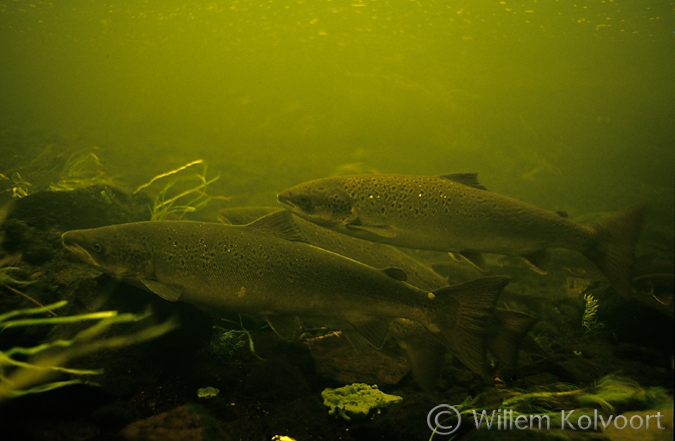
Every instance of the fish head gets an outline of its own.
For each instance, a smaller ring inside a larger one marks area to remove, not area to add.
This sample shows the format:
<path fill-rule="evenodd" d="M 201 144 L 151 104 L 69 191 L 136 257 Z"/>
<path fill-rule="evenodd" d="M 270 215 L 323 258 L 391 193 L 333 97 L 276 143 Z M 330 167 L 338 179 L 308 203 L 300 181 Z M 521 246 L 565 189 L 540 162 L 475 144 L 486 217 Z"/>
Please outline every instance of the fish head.
<path fill-rule="evenodd" d="M 117 228 L 117 225 L 99 228 L 67 231 L 62 236 L 62 243 L 64 247 L 86 263 L 102 272 L 123 280 L 140 280 L 153 274 L 151 251 L 136 240 L 125 233 L 124 228 Z"/>
<path fill-rule="evenodd" d="M 329 228 L 335 228 L 343 226 L 352 221 L 356 216 L 355 205 L 352 198 L 339 183 L 328 180 L 318 180 L 300 184 L 280 192 L 277 197 L 278 202 L 295 214 L 316 224 Z"/>

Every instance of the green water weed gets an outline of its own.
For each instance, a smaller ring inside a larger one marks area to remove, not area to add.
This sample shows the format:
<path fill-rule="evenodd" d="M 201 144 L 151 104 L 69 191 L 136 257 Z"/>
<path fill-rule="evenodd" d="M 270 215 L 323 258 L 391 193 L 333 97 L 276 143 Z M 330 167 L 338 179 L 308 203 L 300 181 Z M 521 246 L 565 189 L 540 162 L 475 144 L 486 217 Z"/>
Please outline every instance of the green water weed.
<path fill-rule="evenodd" d="M 73 315 L 43 318 L 36 316 L 65 306 L 68 302 L 64 300 L 43 307 L 14 310 L 0 315 L 0 333 L 9 328 L 28 326 L 52 325 L 90 321 L 98 321 L 80 332 L 70 339 L 59 339 L 30 347 L 14 347 L 5 351 L 0 351 L 0 402 L 27 394 L 38 393 L 69 385 L 83 383 L 80 379 L 61 381 L 51 381 L 55 374 L 67 374 L 85 376 L 101 374 L 103 369 L 75 369 L 64 366 L 71 360 L 101 350 L 118 348 L 136 344 L 156 338 L 176 328 L 178 323 L 172 319 L 160 324 L 148 326 L 136 332 L 105 338 L 101 337 L 114 325 L 137 322 L 145 319 L 151 315 L 149 309 L 140 314 L 126 313 L 121 314 L 116 311 L 104 311 Z"/>

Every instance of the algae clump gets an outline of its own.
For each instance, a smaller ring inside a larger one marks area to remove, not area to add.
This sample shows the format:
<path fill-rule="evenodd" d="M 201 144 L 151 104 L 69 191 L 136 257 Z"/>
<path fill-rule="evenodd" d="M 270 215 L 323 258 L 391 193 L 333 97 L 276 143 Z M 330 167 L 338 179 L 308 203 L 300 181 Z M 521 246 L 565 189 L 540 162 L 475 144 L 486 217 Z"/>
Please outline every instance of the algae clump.
<path fill-rule="evenodd" d="M 321 394 L 325 405 L 330 408 L 329 414 L 336 415 L 336 414 L 349 421 L 356 416 L 366 417 L 372 408 L 383 408 L 402 400 L 402 397 L 384 393 L 378 389 L 377 385 L 370 386 L 363 383 L 355 383 L 337 389 L 327 388 Z"/>
<path fill-rule="evenodd" d="M 218 395 L 220 391 L 218 388 L 210 387 L 200 388 L 197 391 L 197 395 L 199 398 L 203 398 L 208 399 L 218 396 Z"/>

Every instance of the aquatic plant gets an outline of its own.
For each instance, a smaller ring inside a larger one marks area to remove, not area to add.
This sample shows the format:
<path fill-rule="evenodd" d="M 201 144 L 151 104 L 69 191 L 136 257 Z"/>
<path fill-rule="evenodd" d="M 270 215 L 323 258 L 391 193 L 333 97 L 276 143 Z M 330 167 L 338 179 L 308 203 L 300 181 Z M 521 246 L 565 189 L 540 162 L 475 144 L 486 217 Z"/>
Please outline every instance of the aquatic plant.
<path fill-rule="evenodd" d="M 11 285 L 24 286 L 34 283 L 35 281 L 18 280 L 8 273 L 17 271 L 26 272 L 22 268 L 10 266 L 2 266 L 0 269 L 0 286 L 22 297 L 41 308 L 45 306 L 27 294 L 11 286 Z M 54 312 L 49 310 L 48 313 L 54 316 L 57 316 Z"/>
<path fill-rule="evenodd" d="M 31 192 L 30 187 L 33 185 L 27 181 L 23 178 L 21 176 L 18 172 L 12 173 L 12 181 L 13 185 L 11 186 L 12 192 L 12 197 L 17 198 L 21 198 L 29 195 Z"/>
<path fill-rule="evenodd" d="M 598 300 L 594 298 L 591 294 L 585 294 L 584 297 L 585 303 L 585 307 L 582 320 L 582 326 L 586 329 L 585 333 L 590 333 L 604 327 L 604 323 L 598 322 L 597 315 L 599 304 Z"/>
<path fill-rule="evenodd" d="M 214 326 L 214 333 L 211 340 L 211 352 L 214 354 L 227 355 L 231 357 L 234 353 L 248 343 L 249 349 L 254 356 L 260 360 L 265 360 L 256 353 L 254 341 L 248 329 L 244 326 L 241 314 L 238 314 L 239 318 L 239 323 L 226 319 L 220 319 L 225 322 L 240 326 L 239 329 L 229 329 L 219 326 Z"/>
<path fill-rule="evenodd" d="M 0 351 L 0 402 L 9 399 L 28 394 L 42 392 L 69 385 L 83 383 L 78 379 L 59 381 L 50 381 L 54 374 L 61 373 L 76 375 L 95 375 L 103 373 L 102 369 L 76 369 L 64 367 L 69 361 L 87 354 L 104 349 L 112 349 L 137 344 L 160 336 L 176 328 L 177 324 L 175 320 L 169 320 L 161 324 L 149 326 L 135 332 L 114 337 L 100 338 L 115 324 L 139 322 L 151 315 L 149 310 L 141 314 L 124 313 L 120 314 L 116 311 L 105 311 L 65 316 L 38 318 L 33 316 L 66 306 L 67 301 L 63 300 L 43 307 L 15 310 L 0 315 L 0 333 L 9 328 L 84 322 L 94 319 L 98 322 L 76 334 L 72 339 L 60 339 L 28 348 L 14 347 L 6 351 Z M 21 361 L 27 357 L 30 361 Z"/>
<path fill-rule="evenodd" d="M 8 273 L 18 271 L 25 271 L 18 267 L 8 266 L 0 267 L 0 285 L 27 285 L 35 282 L 33 281 L 29 281 L 19 280 L 13 277 Z"/>
<path fill-rule="evenodd" d="M 59 180 L 49 186 L 49 190 L 54 191 L 68 191 L 98 185 L 109 185 L 113 182 L 112 178 L 105 174 L 103 170 L 103 166 L 99 158 L 94 152 L 97 147 L 81 149 L 72 153 L 63 168 L 58 177 Z"/>
<path fill-rule="evenodd" d="M 214 197 L 206 193 L 206 187 L 219 179 L 220 175 L 207 180 L 207 168 L 206 164 L 203 160 L 199 159 L 173 170 L 161 174 L 154 177 L 148 182 L 140 186 L 135 190 L 134 195 L 141 190 L 148 187 L 158 180 L 181 172 L 195 165 L 203 164 L 203 172 L 190 175 L 177 177 L 168 182 L 156 195 L 151 210 L 151 220 L 160 220 L 170 218 L 175 218 L 180 219 L 187 213 L 196 211 L 207 205 Z M 183 190 L 175 188 L 188 186 L 188 188 Z M 222 197 L 217 197 L 221 199 L 229 199 Z"/>
<path fill-rule="evenodd" d="M 210 345 L 212 354 L 222 355 L 226 355 L 230 357 L 247 343 L 247 334 L 243 331 L 235 329 L 226 329 L 219 326 L 215 326 Z"/>
<path fill-rule="evenodd" d="M 65 146 L 59 146 L 47 144 L 40 154 L 28 163 L 16 166 L 12 170 L 5 173 L 0 173 L 0 180 L 8 181 L 3 187 L 0 192 L 10 191 L 13 198 L 22 198 L 31 194 L 45 190 L 56 191 L 63 191 L 89 187 L 95 185 L 112 185 L 113 179 L 104 172 L 103 166 L 98 156 L 95 152 L 99 147 L 78 148 L 76 144 Z M 70 155 L 64 164 L 64 159 L 69 153 Z"/>

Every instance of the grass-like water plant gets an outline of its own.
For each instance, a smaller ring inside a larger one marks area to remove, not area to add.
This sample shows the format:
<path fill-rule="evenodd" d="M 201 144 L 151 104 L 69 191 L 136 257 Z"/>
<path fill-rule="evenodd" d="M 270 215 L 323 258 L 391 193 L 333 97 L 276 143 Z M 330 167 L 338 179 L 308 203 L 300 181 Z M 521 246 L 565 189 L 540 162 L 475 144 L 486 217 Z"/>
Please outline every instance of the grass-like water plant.
<path fill-rule="evenodd" d="M 110 185 L 114 181 L 104 172 L 102 163 L 94 151 L 96 147 L 88 149 L 81 149 L 72 153 L 63 168 L 58 177 L 58 181 L 49 185 L 49 190 L 54 191 L 66 191 L 98 185 Z"/>
<path fill-rule="evenodd" d="M 172 319 L 160 324 L 147 326 L 136 332 L 110 337 L 102 337 L 112 326 L 124 323 L 140 322 L 150 316 L 149 310 L 141 314 L 125 313 L 120 314 L 116 311 L 102 311 L 90 313 L 43 318 L 35 316 L 63 307 L 68 303 L 64 300 L 43 307 L 14 310 L 0 315 L 0 333 L 9 328 L 50 325 L 95 321 L 93 325 L 84 329 L 69 339 L 59 339 L 30 347 L 14 347 L 5 351 L 0 351 L 0 402 L 9 399 L 32 393 L 37 393 L 73 384 L 83 383 L 78 378 L 62 381 L 52 381 L 55 375 L 61 373 L 83 376 L 101 374 L 102 369 L 75 369 L 66 367 L 67 363 L 76 358 L 105 349 L 113 349 L 136 344 L 158 337 L 177 327 L 177 322 Z"/>
<path fill-rule="evenodd" d="M 206 193 L 206 188 L 211 184 L 219 179 L 220 175 L 207 179 L 207 164 L 200 159 L 173 170 L 155 176 L 148 182 L 138 187 L 134 194 L 148 187 L 160 179 L 175 175 L 196 165 L 202 164 L 203 168 L 202 173 L 197 173 L 177 176 L 170 180 L 156 195 L 151 210 L 151 220 L 174 219 L 180 219 L 187 213 L 196 211 L 207 205 L 215 197 Z"/>
<path fill-rule="evenodd" d="M 16 198 L 20 198 L 30 195 L 31 191 L 32 184 L 26 180 L 21 176 L 19 172 L 12 173 L 12 187 L 11 185 L 12 193 L 12 197 Z"/>

